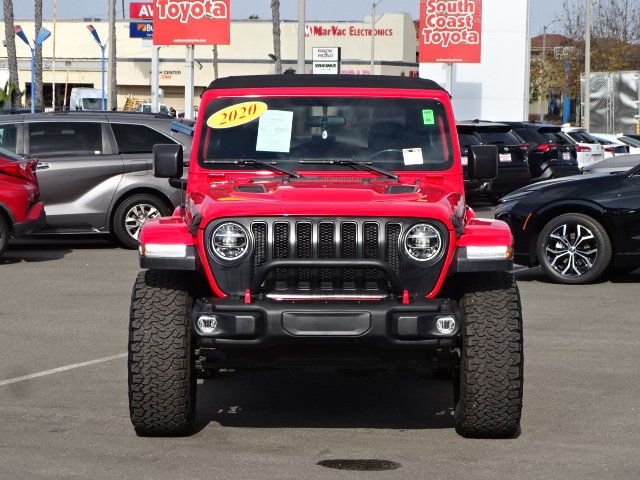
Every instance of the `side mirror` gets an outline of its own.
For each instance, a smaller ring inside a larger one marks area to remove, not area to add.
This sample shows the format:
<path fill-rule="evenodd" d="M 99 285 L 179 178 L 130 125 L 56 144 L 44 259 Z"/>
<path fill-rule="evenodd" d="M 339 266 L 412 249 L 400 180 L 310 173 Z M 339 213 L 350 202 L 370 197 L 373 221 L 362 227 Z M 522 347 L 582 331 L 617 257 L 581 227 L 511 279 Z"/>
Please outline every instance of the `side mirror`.
<path fill-rule="evenodd" d="M 480 180 L 492 180 L 498 177 L 498 169 L 499 159 L 498 148 L 493 145 L 473 145 L 469 147 L 468 162 L 468 174 L 471 179 Z"/>
<path fill-rule="evenodd" d="M 176 144 L 156 144 L 153 148 L 154 176 L 158 178 L 178 179 L 182 177 L 183 173 L 183 149 L 182 145 Z"/>

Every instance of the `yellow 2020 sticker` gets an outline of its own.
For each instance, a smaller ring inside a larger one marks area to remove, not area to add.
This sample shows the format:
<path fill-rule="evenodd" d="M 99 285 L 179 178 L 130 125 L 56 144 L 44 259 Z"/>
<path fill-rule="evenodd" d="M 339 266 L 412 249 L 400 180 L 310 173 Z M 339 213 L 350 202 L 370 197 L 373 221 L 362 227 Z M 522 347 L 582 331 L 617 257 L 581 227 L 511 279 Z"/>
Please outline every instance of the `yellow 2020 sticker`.
<path fill-rule="evenodd" d="M 207 121 L 208 128 L 217 129 L 223 129 L 236 127 L 250 122 L 258 118 L 268 110 L 268 105 L 263 102 L 245 102 L 222 109 L 211 116 Z"/>

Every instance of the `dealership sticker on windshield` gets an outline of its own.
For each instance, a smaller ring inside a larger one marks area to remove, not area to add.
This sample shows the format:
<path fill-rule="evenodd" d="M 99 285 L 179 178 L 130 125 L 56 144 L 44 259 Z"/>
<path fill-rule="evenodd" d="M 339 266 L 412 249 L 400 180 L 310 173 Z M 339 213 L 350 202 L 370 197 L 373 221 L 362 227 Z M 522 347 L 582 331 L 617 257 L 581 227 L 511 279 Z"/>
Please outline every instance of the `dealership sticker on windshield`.
<path fill-rule="evenodd" d="M 435 124 L 434 111 L 431 109 L 423 109 L 422 112 L 424 125 L 433 125 Z"/>
<path fill-rule="evenodd" d="M 207 121 L 207 126 L 213 129 L 225 129 L 240 126 L 248 123 L 261 117 L 268 109 L 268 105 L 263 102 L 254 101 L 237 104 L 218 111 L 211 116 Z"/>
<path fill-rule="evenodd" d="M 424 159 L 423 154 L 421 148 L 412 148 L 410 149 L 403 149 L 403 153 L 404 163 L 406 166 L 413 165 L 420 165 L 424 164 Z"/>

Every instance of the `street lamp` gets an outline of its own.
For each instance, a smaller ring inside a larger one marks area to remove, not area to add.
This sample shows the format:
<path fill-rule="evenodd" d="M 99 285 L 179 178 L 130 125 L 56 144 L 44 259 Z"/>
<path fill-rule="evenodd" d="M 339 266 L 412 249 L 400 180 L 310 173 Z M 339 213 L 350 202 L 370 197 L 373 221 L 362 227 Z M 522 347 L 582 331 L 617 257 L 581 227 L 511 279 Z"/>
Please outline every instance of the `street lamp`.
<path fill-rule="evenodd" d="M 28 46 L 31 51 L 31 113 L 35 113 L 36 96 L 35 85 L 35 61 L 36 51 L 41 47 L 44 42 L 51 34 L 51 32 L 45 28 L 41 28 L 34 41 L 34 46 L 32 47 L 24 31 L 20 25 L 16 25 L 14 28 L 14 33 Z"/>
<path fill-rule="evenodd" d="M 102 110 L 106 112 L 106 105 L 105 82 L 105 56 L 106 44 L 103 44 L 96 29 L 95 29 L 93 25 L 87 25 L 87 28 L 100 48 L 101 50 L 101 88 Z"/>
<path fill-rule="evenodd" d="M 375 59 L 375 49 L 376 29 L 376 25 L 377 21 L 376 16 L 376 8 L 385 0 L 380 0 L 373 3 L 372 8 L 372 20 L 371 49 L 371 75 L 375 74 L 374 73 Z"/>

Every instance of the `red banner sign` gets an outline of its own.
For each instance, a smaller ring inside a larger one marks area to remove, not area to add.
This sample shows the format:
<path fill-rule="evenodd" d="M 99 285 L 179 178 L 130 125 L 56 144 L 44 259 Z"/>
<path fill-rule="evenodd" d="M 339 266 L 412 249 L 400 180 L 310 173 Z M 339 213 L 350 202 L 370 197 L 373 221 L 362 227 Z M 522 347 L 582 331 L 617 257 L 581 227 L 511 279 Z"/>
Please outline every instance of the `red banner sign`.
<path fill-rule="evenodd" d="M 154 15 L 154 45 L 230 45 L 230 0 L 155 0 L 153 5 Z"/>
<path fill-rule="evenodd" d="M 419 57 L 421 63 L 481 63 L 482 0 L 421 0 L 420 17 L 420 53 Z"/>
<path fill-rule="evenodd" d="M 146 2 L 131 2 L 130 5 L 130 19 L 138 19 L 153 20 L 153 4 Z"/>

